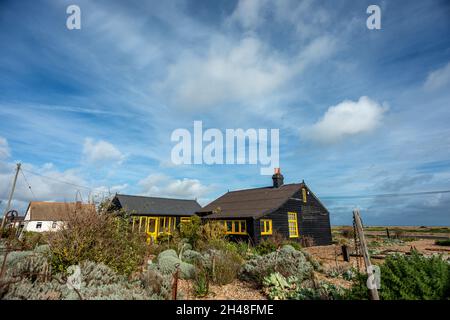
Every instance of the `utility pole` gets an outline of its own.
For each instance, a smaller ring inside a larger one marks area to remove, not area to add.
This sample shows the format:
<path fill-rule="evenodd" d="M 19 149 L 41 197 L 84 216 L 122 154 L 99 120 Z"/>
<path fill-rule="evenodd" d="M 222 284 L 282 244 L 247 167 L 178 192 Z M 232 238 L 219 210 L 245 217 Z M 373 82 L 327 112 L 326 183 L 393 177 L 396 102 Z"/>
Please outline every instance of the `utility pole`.
<path fill-rule="evenodd" d="M 366 271 L 370 270 L 369 266 L 370 267 L 372 266 L 364 234 L 360 214 L 358 209 L 353 210 L 353 217 L 355 222 L 357 234 L 358 234 L 361 250 L 363 256 L 366 269 Z M 379 300 L 379 296 L 377 288 L 372 288 L 374 289 L 369 289 L 369 293 L 371 301 L 372 300 Z"/>
<path fill-rule="evenodd" d="M 1 230 L 2 232 L 6 222 L 6 215 L 10 209 L 11 203 L 14 193 L 17 180 L 19 171 L 20 171 L 21 167 L 21 163 L 18 163 L 17 165 L 15 174 L 11 191 L 9 197 L 5 212 L 4 210 L 4 213 L 1 226 Z"/>

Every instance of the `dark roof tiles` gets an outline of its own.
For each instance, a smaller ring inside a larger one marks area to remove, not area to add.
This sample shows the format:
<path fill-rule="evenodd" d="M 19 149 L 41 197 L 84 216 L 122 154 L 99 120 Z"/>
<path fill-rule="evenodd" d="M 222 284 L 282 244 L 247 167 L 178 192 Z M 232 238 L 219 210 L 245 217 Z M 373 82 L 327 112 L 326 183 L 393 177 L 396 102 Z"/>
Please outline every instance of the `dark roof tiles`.
<path fill-rule="evenodd" d="M 212 213 L 204 217 L 207 218 L 231 218 L 260 217 L 276 210 L 280 207 L 299 190 L 303 186 L 302 182 L 298 184 L 285 184 L 278 188 L 270 187 L 242 190 L 229 192 L 225 194 L 198 211 L 202 215 L 212 212 Z"/>
<path fill-rule="evenodd" d="M 137 196 L 125 195 L 117 194 L 116 197 L 122 207 L 123 208 L 131 213 L 143 215 L 165 215 L 188 216 L 194 215 L 196 211 L 200 210 L 201 207 L 196 200 L 175 199 L 155 197 Z"/>

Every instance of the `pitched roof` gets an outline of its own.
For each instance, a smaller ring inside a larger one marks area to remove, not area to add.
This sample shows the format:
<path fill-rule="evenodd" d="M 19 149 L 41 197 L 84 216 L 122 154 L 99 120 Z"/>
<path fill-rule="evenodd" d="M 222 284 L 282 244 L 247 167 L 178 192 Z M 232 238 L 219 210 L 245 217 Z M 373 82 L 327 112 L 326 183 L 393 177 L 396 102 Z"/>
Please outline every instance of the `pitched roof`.
<path fill-rule="evenodd" d="M 66 221 L 72 215 L 76 213 L 81 212 L 84 210 L 95 212 L 95 204 L 85 204 L 73 202 L 30 202 L 28 207 L 27 212 L 30 211 L 30 220 L 37 221 Z"/>
<path fill-rule="evenodd" d="M 194 215 L 201 207 L 196 200 L 176 199 L 155 197 L 137 196 L 117 194 L 115 197 L 123 209 L 136 214 L 147 215 L 165 215 L 188 216 Z"/>
<path fill-rule="evenodd" d="M 268 187 L 233 191 L 225 194 L 198 211 L 200 215 L 213 212 L 204 218 L 235 218 L 260 217 L 276 210 L 280 207 L 296 192 L 304 185 L 300 183 L 298 184 L 287 184 L 283 185 L 278 188 Z M 214 211 L 218 210 L 219 212 L 214 212 Z"/>

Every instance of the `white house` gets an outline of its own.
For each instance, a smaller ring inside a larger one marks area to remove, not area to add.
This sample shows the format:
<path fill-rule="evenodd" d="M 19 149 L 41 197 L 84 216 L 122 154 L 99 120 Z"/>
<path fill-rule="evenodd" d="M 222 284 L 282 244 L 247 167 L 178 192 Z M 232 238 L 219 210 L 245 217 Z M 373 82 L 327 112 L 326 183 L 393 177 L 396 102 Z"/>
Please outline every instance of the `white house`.
<path fill-rule="evenodd" d="M 70 216 L 84 210 L 91 210 L 95 211 L 95 206 L 92 204 L 83 204 L 80 202 L 73 202 L 69 203 L 65 202 L 30 202 L 25 215 L 24 224 L 24 231 L 41 232 L 57 231 L 64 226 L 64 222 L 68 220 Z"/>

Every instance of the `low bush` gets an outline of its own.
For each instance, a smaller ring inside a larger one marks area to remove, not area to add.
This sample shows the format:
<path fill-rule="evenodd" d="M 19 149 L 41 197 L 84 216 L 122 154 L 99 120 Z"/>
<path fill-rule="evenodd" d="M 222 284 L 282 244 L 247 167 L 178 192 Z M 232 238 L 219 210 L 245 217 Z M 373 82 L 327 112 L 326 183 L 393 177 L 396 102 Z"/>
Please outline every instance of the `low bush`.
<path fill-rule="evenodd" d="M 189 263 L 182 261 L 178 256 L 175 250 L 170 249 L 160 253 L 157 258 L 157 262 L 150 267 L 151 268 L 159 271 L 164 274 L 173 275 L 178 267 L 180 271 L 180 277 L 184 279 L 191 279 L 194 275 L 195 270 L 193 265 Z"/>
<path fill-rule="evenodd" d="M 345 292 L 343 288 L 339 287 L 327 282 L 323 281 L 318 282 L 309 280 L 305 281 L 295 276 L 292 276 L 287 278 L 279 273 L 274 273 L 265 277 L 263 282 L 264 290 L 269 299 L 276 300 L 337 300 L 342 299 Z"/>
<path fill-rule="evenodd" d="M 91 212 L 87 210 L 74 211 L 69 217 L 64 227 L 60 231 L 49 233 L 48 238 L 50 250 L 50 258 L 53 269 L 57 272 L 65 272 L 70 265 L 75 265 L 85 261 L 91 261 L 97 263 L 102 263 L 106 265 L 116 272 L 121 274 L 128 275 L 137 270 L 142 266 L 145 259 L 147 248 L 144 235 L 133 233 L 130 227 L 129 220 L 126 215 L 121 215 Z"/>
<path fill-rule="evenodd" d="M 270 253 L 275 251 L 281 247 L 285 244 L 286 244 L 286 240 L 281 233 L 280 233 L 275 230 L 273 230 L 273 234 L 262 239 L 258 245 L 255 248 L 258 254 L 263 255 Z"/>
<path fill-rule="evenodd" d="M 443 246 L 450 246 L 450 239 L 446 239 L 444 240 L 436 240 L 435 243 L 436 245 Z"/>
<path fill-rule="evenodd" d="M 241 270 L 241 279 L 249 281 L 254 281 L 259 284 L 263 283 L 264 278 L 275 272 L 279 273 L 285 277 L 294 276 L 301 280 L 310 277 L 314 269 L 314 267 L 302 251 L 295 250 L 292 246 L 287 245 L 274 252 L 262 256 L 258 256 L 244 264 Z"/>
<path fill-rule="evenodd" d="M 243 261 L 240 255 L 235 252 L 229 251 L 217 251 L 212 254 L 212 272 L 213 276 L 212 279 L 214 283 L 221 285 L 229 284 L 237 278 Z"/>
<path fill-rule="evenodd" d="M 12 252 L 7 256 L 7 272 L 0 287 L 0 299 L 27 300 L 47 300 L 74 299 L 99 300 L 162 299 L 167 299 L 171 293 L 170 277 L 163 277 L 159 285 L 152 281 L 154 287 L 146 287 L 145 283 L 139 279 L 131 280 L 124 276 L 116 273 L 112 269 L 101 263 L 96 263 L 89 261 L 84 261 L 79 264 L 79 287 L 76 291 L 67 285 L 68 276 L 64 273 L 51 274 L 45 251 L 49 248 L 41 247 L 32 251 Z"/>
<path fill-rule="evenodd" d="M 380 298 L 384 300 L 433 300 L 446 299 L 450 298 L 450 265 L 439 256 L 425 257 L 413 250 L 410 256 L 404 255 L 396 255 L 388 256 L 384 264 L 380 265 L 381 279 L 381 289 L 379 290 Z M 347 299 L 368 299 L 368 293 L 366 285 L 367 276 L 361 274 L 356 277 L 353 287 L 347 292 Z"/>

